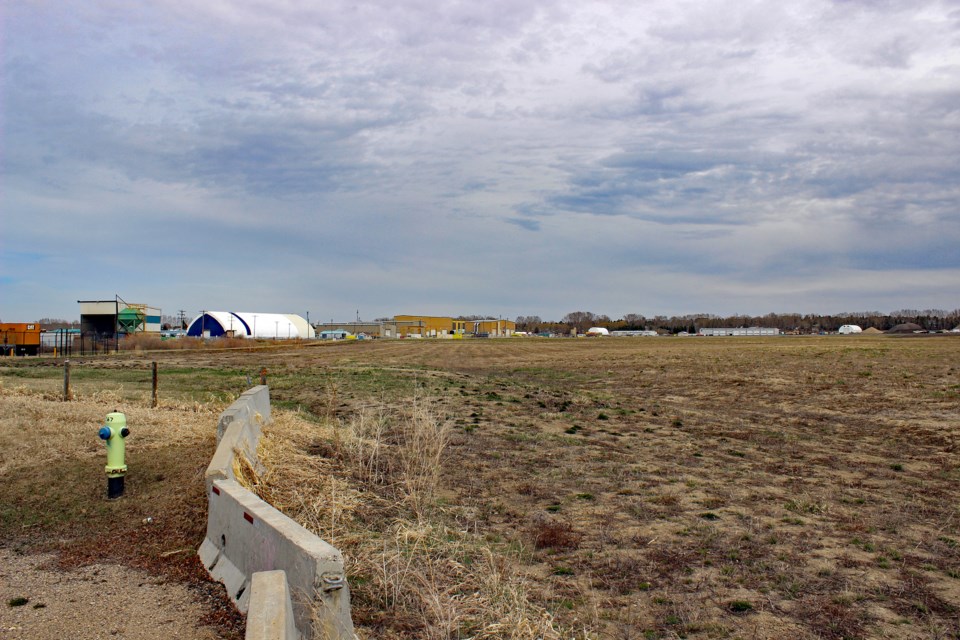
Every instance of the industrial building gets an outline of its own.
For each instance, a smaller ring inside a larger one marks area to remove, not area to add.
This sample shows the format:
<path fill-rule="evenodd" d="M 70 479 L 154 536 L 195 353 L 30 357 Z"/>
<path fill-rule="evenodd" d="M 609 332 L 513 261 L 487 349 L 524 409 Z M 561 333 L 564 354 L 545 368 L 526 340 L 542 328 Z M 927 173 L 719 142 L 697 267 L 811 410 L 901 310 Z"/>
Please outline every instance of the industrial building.
<path fill-rule="evenodd" d="M 354 322 L 338 323 L 334 322 L 317 324 L 316 329 L 324 333 L 330 331 L 346 331 L 353 335 L 363 335 L 382 338 L 452 338 L 460 336 L 489 337 L 501 337 L 513 335 L 516 331 L 516 322 L 500 319 L 465 320 L 450 317 L 411 315 L 397 315 L 391 320 L 381 320 L 373 322 Z"/>
<path fill-rule="evenodd" d="M 348 331 L 343 329 L 336 329 L 334 330 L 325 330 L 318 333 L 318 337 L 322 340 L 341 340 L 349 338 L 355 338 L 356 336 Z"/>
<path fill-rule="evenodd" d="M 399 322 L 387 319 L 370 322 L 339 322 L 322 323 L 315 325 L 322 338 L 329 339 L 336 339 L 345 334 L 357 336 L 366 336 L 376 338 L 394 338 L 401 337 L 411 332 L 416 333 L 422 326 L 421 321 Z"/>
<path fill-rule="evenodd" d="M 447 317 L 404 315 L 398 315 L 393 318 L 398 327 L 399 337 L 450 337 L 456 335 L 472 335 L 478 337 L 499 337 L 512 335 L 516 330 L 516 322 L 500 319 L 488 319 L 470 320 Z"/>
<path fill-rule="evenodd" d="M 778 336 L 782 334 L 778 328 L 760 327 L 743 327 L 739 328 L 700 328 L 697 335 L 702 336 Z"/>
<path fill-rule="evenodd" d="M 161 310 L 144 304 L 130 304 L 118 297 L 111 300 L 101 301 L 77 301 L 80 306 L 80 313 L 81 333 L 99 336 L 113 336 L 138 333 L 159 333 L 161 329 Z"/>
<path fill-rule="evenodd" d="M 186 334 L 193 337 L 231 337 L 273 339 L 311 339 L 317 337 L 314 328 L 302 317 L 295 314 L 288 314 L 218 311 L 204 311 L 191 321 Z"/>

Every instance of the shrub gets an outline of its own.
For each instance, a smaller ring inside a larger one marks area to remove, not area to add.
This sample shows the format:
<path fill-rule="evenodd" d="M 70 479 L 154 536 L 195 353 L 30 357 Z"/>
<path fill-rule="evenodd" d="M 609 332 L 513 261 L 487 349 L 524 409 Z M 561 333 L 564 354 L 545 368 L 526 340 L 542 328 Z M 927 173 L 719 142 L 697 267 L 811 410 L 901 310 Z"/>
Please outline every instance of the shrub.
<path fill-rule="evenodd" d="M 570 550 L 578 548 L 582 536 L 568 523 L 548 518 L 537 518 L 530 527 L 530 531 L 533 537 L 535 549 Z"/>

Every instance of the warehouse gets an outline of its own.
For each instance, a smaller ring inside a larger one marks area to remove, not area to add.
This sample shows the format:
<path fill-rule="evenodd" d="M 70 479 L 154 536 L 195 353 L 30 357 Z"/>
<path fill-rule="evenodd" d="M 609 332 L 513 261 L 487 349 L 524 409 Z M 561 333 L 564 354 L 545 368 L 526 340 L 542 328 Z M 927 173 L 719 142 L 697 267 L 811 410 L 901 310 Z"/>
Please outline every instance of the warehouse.
<path fill-rule="evenodd" d="M 456 321 L 464 324 L 466 328 L 466 332 L 469 333 L 471 328 L 474 335 L 481 336 L 485 335 L 497 337 L 501 337 L 512 336 L 516 331 L 516 323 L 510 320 L 498 319 L 483 319 L 480 320 Z"/>
<path fill-rule="evenodd" d="M 295 314 L 255 313 L 250 312 L 204 311 L 190 322 L 187 332 L 188 337 L 231 337 L 273 339 L 315 338 L 316 334 L 314 330 L 304 318 Z"/>
<path fill-rule="evenodd" d="M 397 337 L 397 328 L 395 323 L 389 320 L 378 320 L 368 322 L 337 322 L 321 323 L 313 325 L 322 338 L 325 333 L 327 338 L 336 334 L 348 334 L 361 337 L 384 338 Z"/>
<path fill-rule="evenodd" d="M 370 322 L 321 323 L 314 326 L 319 331 L 347 331 L 358 336 L 363 335 L 379 338 L 452 338 L 466 335 L 479 337 L 498 336 L 509 336 L 516 332 L 516 322 L 500 319 L 490 319 L 470 320 L 439 316 L 407 315 L 398 315 L 391 319 L 382 319 Z"/>
<path fill-rule="evenodd" d="M 112 336 L 138 333 L 159 334 L 161 327 L 161 310 L 144 304 L 126 302 L 118 297 L 111 300 L 97 301 L 79 301 L 81 330 L 82 334 L 91 334 L 99 336 Z"/>
<path fill-rule="evenodd" d="M 422 316 L 414 315 L 398 315 L 393 318 L 396 324 L 398 337 L 451 337 L 455 335 L 471 335 L 479 337 L 496 336 L 511 336 L 516 330 L 516 324 L 512 321 L 501 319 L 457 319 L 450 317 Z"/>
<path fill-rule="evenodd" d="M 778 328 L 760 327 L 742 327 L 738 328 L 701 328 L 696 335 L 703 336 L 778 336 L 782 334 Z"/>

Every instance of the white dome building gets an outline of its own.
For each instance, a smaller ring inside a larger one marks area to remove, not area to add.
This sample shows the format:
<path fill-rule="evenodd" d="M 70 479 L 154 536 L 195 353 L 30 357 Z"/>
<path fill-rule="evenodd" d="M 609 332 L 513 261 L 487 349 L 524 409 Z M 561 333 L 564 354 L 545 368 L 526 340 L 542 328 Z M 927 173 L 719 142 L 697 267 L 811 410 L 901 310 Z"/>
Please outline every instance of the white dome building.
<path fill-rule="evenodd" d="M 301 316 L 294 314 L 256 313 L 248 312 L 206 311 L 192 320 L 187 331 L 187 336 L 200 337 L 236 337 L 270 339 L 315 338 L 316 334 L 312 326 Z"/>
<path fill-rule="evenodd" d="M 851 325 L 843 325 L 839 328 L 838 333 L 846 335 L 853 334 L 857 334 L 862 333 L 862 328 L 857 325 Z"/>

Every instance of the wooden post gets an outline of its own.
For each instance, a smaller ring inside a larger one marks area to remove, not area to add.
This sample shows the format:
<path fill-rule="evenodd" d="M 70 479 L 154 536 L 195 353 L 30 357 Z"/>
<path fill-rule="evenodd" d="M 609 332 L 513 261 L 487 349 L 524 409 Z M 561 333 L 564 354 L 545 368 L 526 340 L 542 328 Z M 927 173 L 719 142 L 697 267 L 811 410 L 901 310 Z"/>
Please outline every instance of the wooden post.
<path fill-rule="evenodd" d="M 152 407 L 157 409 L 158 405 L 158 363 L 155 361 L 153 361 L 152 366 Z"/>
<path fill-rule="evenodd" d="M 64 401 L 70 401 L 70 362 L 67 358 L 64 363 L 64 374 L 63 397 Z"/>
<path fill-rule="evenodd" d="M 267 384 L 267 380 L 266 378 L 267 374 L 267 370 L 265 367 L 261 369 L 260 374 L 260 383 L 261 385 L 265 385 Z"/>

